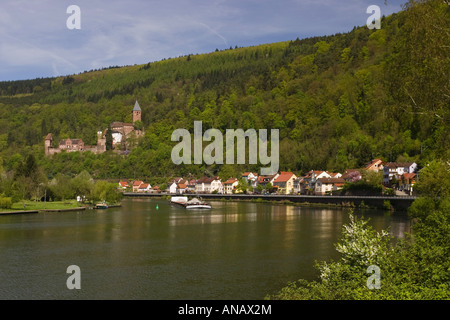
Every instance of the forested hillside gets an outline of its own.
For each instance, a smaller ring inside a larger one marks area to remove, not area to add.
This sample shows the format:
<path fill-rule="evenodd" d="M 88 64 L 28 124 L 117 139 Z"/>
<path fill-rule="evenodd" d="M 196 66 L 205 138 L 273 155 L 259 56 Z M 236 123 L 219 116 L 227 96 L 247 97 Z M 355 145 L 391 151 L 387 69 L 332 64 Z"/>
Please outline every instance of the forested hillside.
<path fill-rule="evenodd" d="M 431 159 L 449 157 L 449 62 L 449 4 L 441 0 L 408 2 L 402 12 L 383 18 L 380 30 L 369 30 L 366 26 L 356 27 L 347 33 L 244 48 L 237 48 L 200 55 L 196 54 L 140 65 L 95 70 L 65 77 L 8 82 L 0 82 L 0 163 L 4 173 L 12 173 L 32 153 L 49 178 L 60 172 L 73 176 L 85 170 L 97 178 L 146 178 L 152 181 L 175 175 L 203 175 L 205 171 L 225 178 L 243 171 L 259 170 L 258 166 L 203 165 L 175 166 L 171 161 L 171 149 L 176 143 L 169 138 L 175 128 L 185 128 L 192 132 L 194 120 L 203 120 L 203 130 L 214 127 L 224 131 L 228 128 L 280 129 L 280 170 L 290 170 L 301 174 L 315 168 L 336 171 L 360 167 L 375 157 L 382 157 L 385 161 L 413 160 L 422 165 Z M 131 121 L 131 111 L 137 98 L 142 109 L 142 118 L 146 134 L 129 155 L 79 153 L 57 154 L 50 158 L 44 157 L 44 138 L 51 131 L 56 142 L 64 138 L 81 138 L 88 145 L 96 145 L 98 130 L 106 128 L 112 121 Z"/>

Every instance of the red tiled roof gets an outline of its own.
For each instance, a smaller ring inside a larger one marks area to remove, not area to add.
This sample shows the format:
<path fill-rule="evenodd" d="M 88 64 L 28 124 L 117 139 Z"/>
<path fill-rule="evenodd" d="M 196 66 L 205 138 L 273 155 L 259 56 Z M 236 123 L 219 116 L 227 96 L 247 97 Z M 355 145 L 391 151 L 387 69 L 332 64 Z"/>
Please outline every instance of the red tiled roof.
<path fill-rule="evenodd" d="M 334 177 L 340 173 L 328 172 L 327 170 L 326 173 L 330 175 L 332 177 Z"/>
<path fill-rule="evenodd" d="M 236 182 L 237 181 L 239 180 L 236 178 L 229 178 L 228 180 L 223 183 L 226 184 L 232 184 Z"/>
<path fill-rule="evenodd" d="M 143 182 L 143 181 L 134 181 L 133 184 L 133 186 L 139 186 L 144 183 Z"/>
<path fill-rule="evenodd" d="M 374 159 L 365 165 L 366 170 L 367 169 L 371 167 L 376 164 L 380 164 L 379 165 L 383 164 L 383 160 L 378 158 L 376 159 Z"/>
<path fill-rule="evenodd" d="M 312 170 L 308 172 L 305 176 L 305 178 L 309 178 L 312 177 L 313 172 L 316 176 L 319 175 L 325 171 L 322 170 Z"/>
<path fill-rule="evenodd" d="M 404 173 L 403 176 L 404 179 L 414 179 L 416 176 L 416 174 L 414 173 Z"/>
<path fill-rule="evenodd" d="M 338 185 L 343 184 L 341 185 L 345 184 L 345 180 L 342 178 L 319 178 L 318 180 L 324 184 L 333 184 Z"/>
<path fill-rule="evenodd" d="M 294 174 L 291 172 L 281 172 L 279 176 L 274 180 L 274 183 L 279 182 L 287 182 Z"/>
<path fill-rule="evenodd" d="M 385 164 L 385 167 L 393 168 L 404 167 L 408 167 L 415 163 L 413 162 L 402 163 L 394 162 L 390 162 Z"/>

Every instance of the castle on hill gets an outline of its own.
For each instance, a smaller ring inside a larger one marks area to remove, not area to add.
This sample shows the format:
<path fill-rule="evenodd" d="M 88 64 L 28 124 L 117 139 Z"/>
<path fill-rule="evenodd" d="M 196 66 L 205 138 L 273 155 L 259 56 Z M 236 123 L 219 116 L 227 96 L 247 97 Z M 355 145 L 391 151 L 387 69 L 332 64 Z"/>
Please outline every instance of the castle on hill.
<path fill-rule="evenodd" d="M 79 152 L 90 151 L 96 154 L 102 153 L 106 151 L 106 138 L 108 131 L 108 127 L 105 130 L 97 132 L 97 146 L 91 146 L 85 145 L 82 139 L 61 139 L 57 148 L 53 147 L 53 138 L 52 133 L 48 134 L 45 139 L 45 155 L 49 156 L 63 151 L 68 152 Z M 137 138 L 145 134 L 144 128 L 137 128 L 136 122 L 141 122 L 141 113 L 142 111 L 137 100 L 132 111 L 132 123 L 117 122 L 113 122 L 110 124 L 112 139 L 113 150 L 128 149 L 129 145 L 128 140 L 133 137 Z"/>

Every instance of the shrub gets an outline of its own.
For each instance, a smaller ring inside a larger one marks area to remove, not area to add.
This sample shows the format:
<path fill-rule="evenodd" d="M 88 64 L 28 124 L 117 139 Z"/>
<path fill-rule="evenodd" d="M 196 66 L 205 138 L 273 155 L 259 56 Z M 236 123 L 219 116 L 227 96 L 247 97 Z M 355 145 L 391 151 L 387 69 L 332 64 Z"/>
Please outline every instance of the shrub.
<path fill-rule="evenodd" d="M 11 197 L 0 197 L 0 208 L 5 209 L 11 209 L 13 202 Z"/>

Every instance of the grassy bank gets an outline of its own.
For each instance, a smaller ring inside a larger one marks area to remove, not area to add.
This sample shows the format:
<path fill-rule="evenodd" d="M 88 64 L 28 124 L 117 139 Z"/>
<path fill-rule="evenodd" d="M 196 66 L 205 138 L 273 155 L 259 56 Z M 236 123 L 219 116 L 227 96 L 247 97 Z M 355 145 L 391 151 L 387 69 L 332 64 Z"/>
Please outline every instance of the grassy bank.
<path fill-rule="evenodd" d="M 80 205 L 75 199 L 73 200 L 59 201 L 45 202 L 33 201 L 29 200 L 17 202 L 12 205 L 10 209 L 1 209 L 0 212 L 18 211 L 39 210 L 57 210 L 72 209 L 80 207 Z"/>

